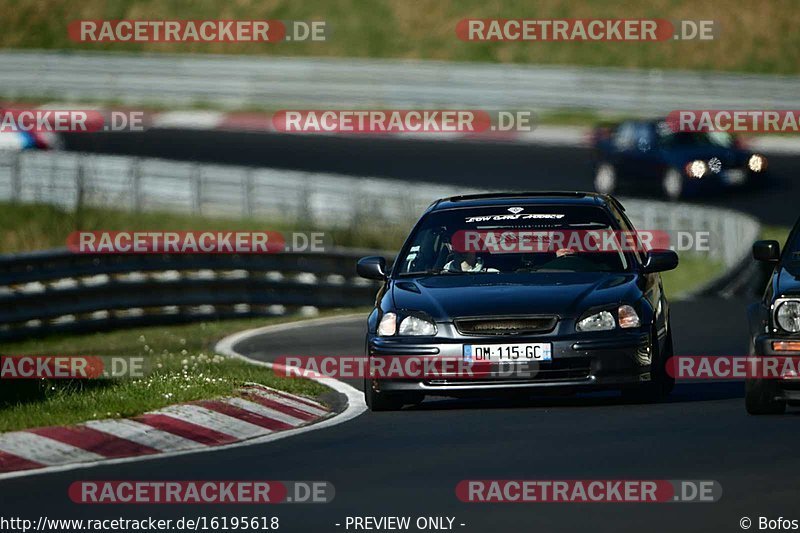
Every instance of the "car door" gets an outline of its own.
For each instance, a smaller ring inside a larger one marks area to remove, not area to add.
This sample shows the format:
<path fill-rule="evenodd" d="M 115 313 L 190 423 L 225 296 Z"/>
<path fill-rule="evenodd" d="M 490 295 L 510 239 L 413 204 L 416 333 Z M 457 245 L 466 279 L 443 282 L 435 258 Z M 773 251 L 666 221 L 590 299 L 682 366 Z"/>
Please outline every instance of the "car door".
<path fill-rule="evenodd" d="M 626 184 L 628 184 L 634 176 L 632 174 L 636 167 L 632 162 L 632 157 L 634 153 L 636 141 L 636 130 L 635 123 L 631 121 L 627 121 L 620 124 L 615 132 L 612 143 L 613 145 L 613 150 L 610 155 L 611 162 L 615 169 L 618 179 Z"/>

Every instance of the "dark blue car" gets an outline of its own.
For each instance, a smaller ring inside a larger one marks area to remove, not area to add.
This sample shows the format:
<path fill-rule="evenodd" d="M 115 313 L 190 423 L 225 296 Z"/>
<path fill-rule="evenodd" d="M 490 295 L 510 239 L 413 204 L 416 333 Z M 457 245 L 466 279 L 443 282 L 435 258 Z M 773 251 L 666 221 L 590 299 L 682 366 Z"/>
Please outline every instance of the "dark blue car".
<path fill-rule="evenodd" d="M 659 192 L 668 198 L 674 200 L 707 192 L 712 193 L 722 190 L 762 185 L 766 179 L 767 161 L 766 156 L 743 149 L 735 138 L 727 133 L 711 132 L 674 132 L 664 120 L 629 120 L 614 126 L 596 128 L 594 139 L 595 154 L 594 167 L 594 185 L 597 192 L 609 194 L 621 191 L 640 192 Z"/>
<path fill-rule="evenodd" d="M 423 376 L 370 376 L 365 379 L 366 402 L 372 411 L 389 410 L 423 401 L 426 396 L 478 396 L 606 389 L 616 389 L 639 401 L 656 401 L 669 393 L 675 383 L 665 369 L 672 352 L 670 309 L 659 273 L 677 267 L 678 257 L 672 250 L 614 250 L 574 252 L 528 249 L 512 245 L 470 253 L 459 252 L 459 234 L 487 232 L 522 236 L 525 232 L 554 233 L 586 230 L 634 232 L 621 204 L 612 197 L 588 193 L 554 193 L 532 192 L 462 196 L 442 199 L 432 204 L 416 225 L 390 270 L 384 257 L 361 258 L 357 268 L 359 275 L 382 283 L 368 320 L 366 347 L 370 368 L 385 368 L 427 357 L 431 361 L 481 363 L 486 373 L 465 375 L 453 369 Z"/>

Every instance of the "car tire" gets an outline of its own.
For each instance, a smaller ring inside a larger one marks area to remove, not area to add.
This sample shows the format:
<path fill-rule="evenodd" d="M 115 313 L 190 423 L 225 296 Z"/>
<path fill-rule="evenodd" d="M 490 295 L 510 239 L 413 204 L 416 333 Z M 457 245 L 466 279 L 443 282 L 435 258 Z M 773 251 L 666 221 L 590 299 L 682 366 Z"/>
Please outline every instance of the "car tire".
<path fill-rule="evenodd" d="M 668 330 L 664 349 L 659 354 L 659 361 L 657 369 L 660 378 L 658 378 L 662 392 L 663 397 L 667 396 L 674 390 L 675 384 L 675 379 L 667 370 L 667 363 L 674 355 L 672 331 L 670 323 L 668 326 Z"/>
<path fill-rule="evenodd" d="M 654 403 L 662 401 L 671 393 L 675 385 L 675 379 L 667 370 L 667 362 L 673 355 L 672 329 L 669 325 L 663 352 L 658 345 L 657 332 L 653 332 L 651 338 L 655 339 L 651 348 L 653 352 L 651 363 L 651 381 L 637 388 L 623 389 L 622 394 L 624 400 L 639 403 Z"/>
<path fill-rule="evenodd" d="M 595 172 L 594 185 L 596 192 L 603 194 L 613 194 L 617 188 L 617 176 L 613 165 L 606 163 L 599 164 Z"/>
<path fill-rule="evenodd" d="M 395 394 L 383 393 L 375 390 L 369 380 L 364 380 L 364 386 L 365 400 L 368 407 L 372 412 L 385 411 L 392 411 L 401 409 L 405 402 L 401 395 Z"/>
<path fill-rule="evenodd" d="M 684 178 L 680 171 L 674 168 L 669 168 L 664 174 L 662 181 L 662 189 L 667 198 L 674 201 L 680 199 L 683 193 L 684 185 Z"/>
<path fill-rule="evenodd" d="M 782 400 L 776 400 L 775 398 L 778 392 L 777 385 L 774 380 L 756 379 L 750 379 L 745 381 L 745 404 L 747 412 L 752 415 L 758 415 L 781 414 L 785 412 L 786 408 L 786 402 Z"/>

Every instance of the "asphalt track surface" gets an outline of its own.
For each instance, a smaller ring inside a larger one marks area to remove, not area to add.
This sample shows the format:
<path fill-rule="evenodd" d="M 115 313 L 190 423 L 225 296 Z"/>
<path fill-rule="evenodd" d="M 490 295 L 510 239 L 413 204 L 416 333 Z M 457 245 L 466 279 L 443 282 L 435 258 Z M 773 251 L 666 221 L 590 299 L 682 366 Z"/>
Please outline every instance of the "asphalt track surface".
<path fill-rule="evenodd" d="M 560 146 L 529 145 L 499 142 L 488 143 L 310 135 L 292 135 L 268 133 L 195 130 L 154 129 L 141 133 L 110 133 L 74 134 L 66 137 L 67 150 L 75 150 L 187 160 L 372 176 L 492 189 L 543 190 L 593 190 L 591 149 Z M 791 226 L 800 214 L 800 157 L 767 153 L 769 160 L 770 182 L 758 190 L 743 190 L 704 196 L 690 201 L 729 207 L 753 214 L 767 224 Z"/>
<path fill-rule="evenodd" d="M 745 414 L 742 383 L 679 383 L 668 402 L 652 405 L 625 404 L 613 393 L 517 400 L 429 400 L 417 408 L 387 413 L 367 413 L 346 424 L 263 445 L 0 481 L 0 498 L 5 516 L 69 518 L 240 516 L 279 515 L 282 531 L 341 532 L 347 516 L 455 516 L 458 531 L 486 533 L 512 531 L 741 531 L 738 520 L 747 515 L 756 531 L 759 516 L 798 518 L 800 428 L 796 411 L 778 417 L 752 417 Z M 477 145 L 409 141 L 395 142 L 308 138 L 288 140 L 278 135 L 162 131 L 139 136 L 74 136 L 68 147 L 107 152 L 438 181 L 456 184 L 513 188 L 584 189 L 590 187 L 588 150 L 496 144 Z M 326 505 L 235 506 L 90 506 L 73 504 L 66 495 L 70 482 L 83 479 L 127 479 L 150 480 L 217 479 L 330 480 L 336 487 L 336 500 Z M 671 504 L 468 504 L 457 501 L 454 486 L 463 479 L 702 479 L 719 481 L 724 493 L 718 503 Z M 674 303 L 672 317 L 676 355 L 744 355 L 748 342 L 744 300 L 701 299 Z M 296 329 L 244 341 L 236 349 L 261 361 L 284 355 L 350 355 L 363 353 L 363 320 L 351 320 L 340 324 Z M 752 212 L 770 223 L 791 224 L 797 215 L 796 160 L 778 157 L 771 159 L 777 187 L 761 192 L 709 200 Z"/>
<path fill-rule="evenodd" d="M 482 533 L 520 531 L 738 531 L 740 517 L 791 517 L 797 510 L 800 425 L 795 413 L 774 417 L 753 417 L 745 415 L 741 383 L 680 383 L 667 403 L 651 405 L 626 404 L 611 392 L 566 398 L 544 397 L 526 401 L 433 399 L 416 408 L 386 413 L 367 413 L 347 423 L 272 443 L 214 452 L 0 481 L 0 499 L 6 516 L 65 518 L 84 518 L 279 515 L 282 531 L 335 532 L 348 516 L 455 516 L 458 531 Z M 83 479 L 106 480 L 119 479 L 152 480 L 219 479 L 328 480 L 336 486 L 333 503 L 266 506 L 75 505 L 66 496 L 70 482 Z M 463 479 L 525 479 L 716 479 L 724 493 L 718 503 L 616 504 L 470 504 L 457 501 L 455 485 Z M 675 303 L 672 311 L 677 354 L 744 354 L 748 343 L 743 301 L 710 299 Z M 294 329 L 244 341 L 235 348 L 262 361 L 282 355 L 359 355 L 363 346 L 364 322 L 352 319 L 338 324 Z"/>

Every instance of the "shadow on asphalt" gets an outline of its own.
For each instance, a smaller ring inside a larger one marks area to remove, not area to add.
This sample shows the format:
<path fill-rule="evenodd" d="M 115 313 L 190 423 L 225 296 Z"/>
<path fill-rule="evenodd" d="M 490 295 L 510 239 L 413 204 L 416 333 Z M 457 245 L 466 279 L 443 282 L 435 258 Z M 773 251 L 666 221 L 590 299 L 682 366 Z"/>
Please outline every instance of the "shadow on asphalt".
<path fill-rule="evenodd" d="M 635 402 L 623 399 L 617 391 L 602 392 L 570 395 L 550 396 L 479 398 L 431 398 L 419 405 L 405 408 L 404 410 L 420 411 L 441 410 L 477 409 L 538 408 L 574 408 L 603 407 L 621 405 L 638 405 Z M 736 399 L 744 399 L 744 382 L 718 382 L 716 383 L 679 384 L 662 404 L 669 404 Z"/>

